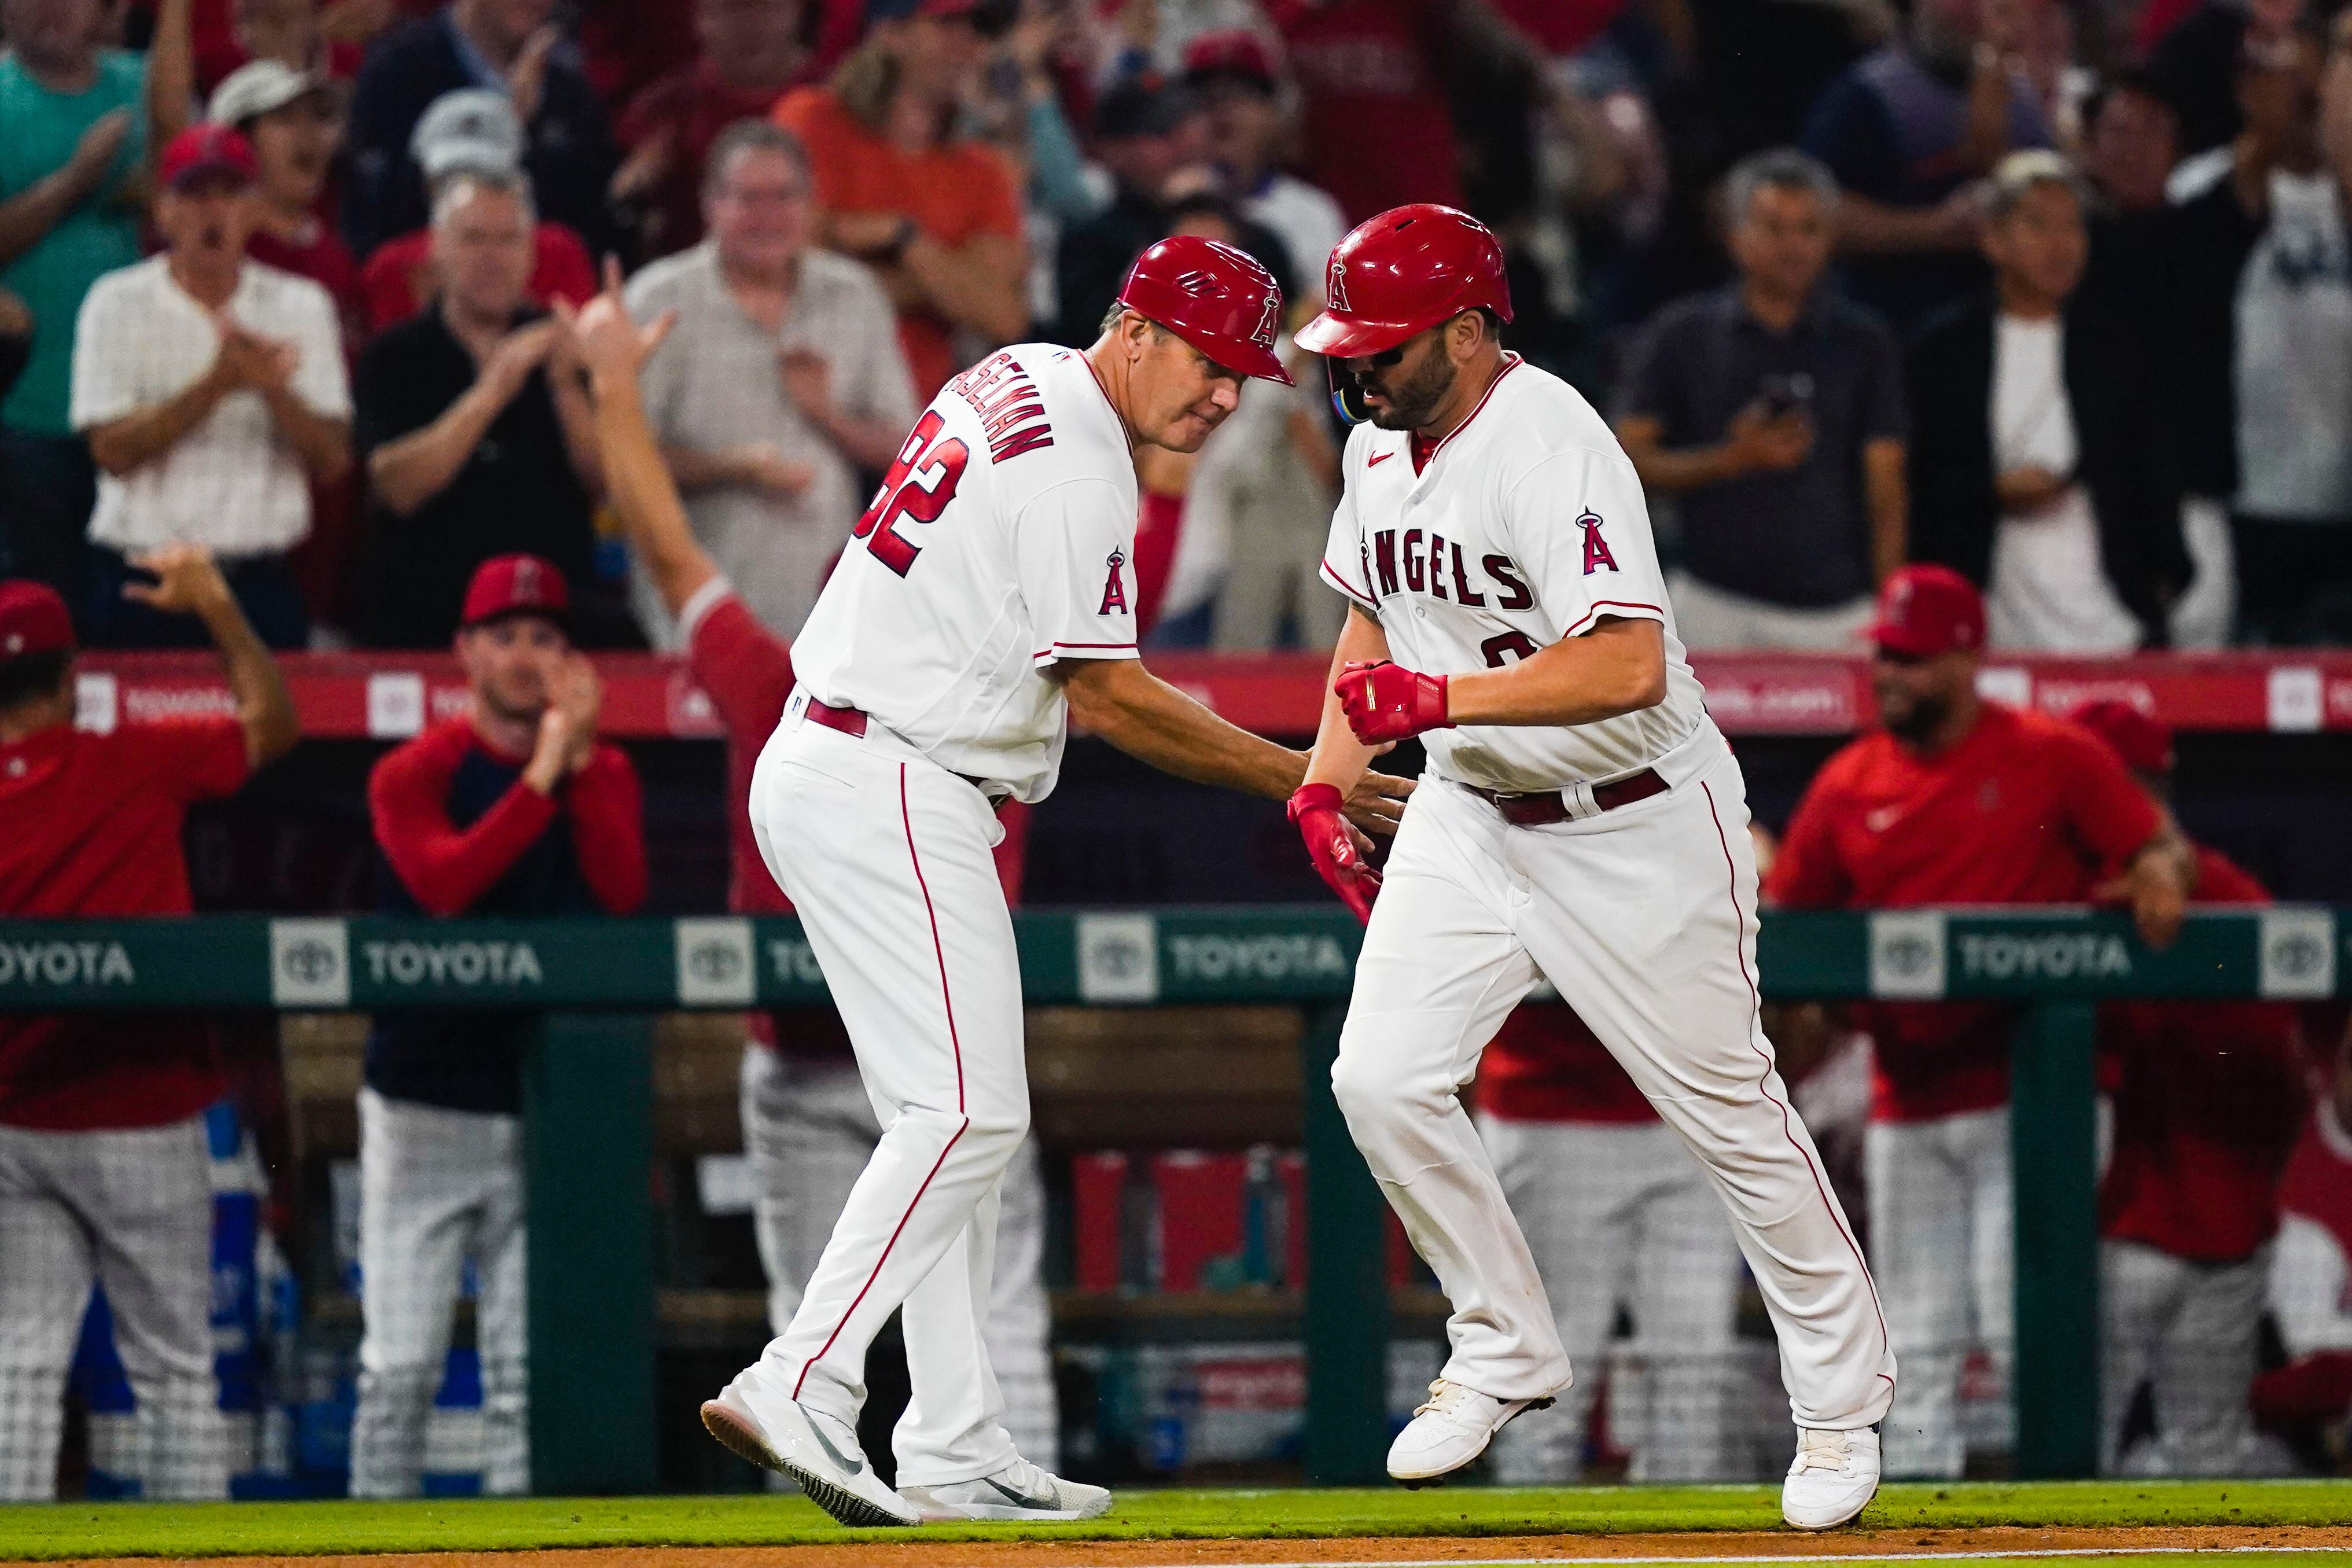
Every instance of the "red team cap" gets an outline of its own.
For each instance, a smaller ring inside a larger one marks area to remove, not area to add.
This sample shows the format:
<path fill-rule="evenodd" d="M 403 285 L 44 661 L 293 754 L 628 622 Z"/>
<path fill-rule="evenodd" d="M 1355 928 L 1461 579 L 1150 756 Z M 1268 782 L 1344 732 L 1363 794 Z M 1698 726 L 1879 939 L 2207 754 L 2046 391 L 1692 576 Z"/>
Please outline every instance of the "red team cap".
<path fill-rule="evenodd" d="M 1475 219 L 1454 208 L 1433 204 L 1414 204 L 1391 209 L 1360 225 L 1335 247 L 1327 267 L 1326 309 L 1296 334 L 1300 347 L 1339 360 L 1381 353 L 1467 310 L 1484 306 L 1507 323 L 1513 319 L 1502 249 L 1494 234 Z"/>
<path fill-rule="evenodd" d="M 249 141 L 239 131 L 218 123 L 202 122 L 184 130 L 168 142 L 158 159 L 157 183 L 164 188 L 177 188 L 207 175 L 224 175 L 250 185 L 258 178 L 258 163 Z"/>
<path fill-rule="evenodd" d="M 1981 595 L 1967 578 L 1945 566 L 1916 563 L 1900 569 L 1890 577 L 1880 592 L 1875 618 L 1864 634 L 1880 648 L 1916 658 L 1929 658 L 1951 651 L 1979 649 L 1984 642 L 1986 614 Z"/>
<path fill-rule="evenodd" d="M 464 603 L 460 626 L 469 627 L 511 614 L 536 613 L 562 624 L 569 618 L 569 588 L 560 569 L 535 554 L 517 553 L 494 557 L 479 565 L 471 578 Z"/>
<path fill-rule="evenodd" d="M 2133 772 L 2147 774 L 2169 773 L 2174 764 L 2173 734 L 2168 726 L 2126 701 L 2105 700 L 2084 703 L 2067 715 L 2072 721 L 2103 738 Z"/>
<path fill-rule="evenodd" d="M 28 579 L 0 580 L 0 659 L 10 659 L 71 648 L 75 640 L 71 621 L 65 601 L 47 584 Z"/>
<path fill-rule="evenodd" d="M 1118 296 L 1118 302 L 1167 329 L 1224 369 L 1288 385 L 1293 382 L 1274 350 L 1282 311 L 1282 295 L 1271 273 L 1255 259 L 1234 247 L 1193 236 L 1177 236 L 1159 241 L 1143 251 L 1134 262 Z"/>

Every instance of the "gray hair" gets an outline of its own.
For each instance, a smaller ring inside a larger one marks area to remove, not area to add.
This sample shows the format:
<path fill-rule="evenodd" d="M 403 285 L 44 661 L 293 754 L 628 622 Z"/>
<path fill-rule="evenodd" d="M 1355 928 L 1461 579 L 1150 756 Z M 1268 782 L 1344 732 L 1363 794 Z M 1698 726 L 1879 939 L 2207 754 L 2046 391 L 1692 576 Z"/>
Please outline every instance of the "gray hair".
<path fill-rule="evenodd" d="M 509 174 L 469 170 L 451 174 L 435 183 L 430 193 L 430 227 L 437 233 L 471 198 L 485 192 L 510 195 L 520 205 L 527 226 L 536 225 L 536 210 L 529 177 L 519 173 Z"/>
<path fill-rule="evenodd" d="M 1841 191 L 1834 174 L 1822 161 L 1794 147 L 1780 147 L 1754 153 L 1739 161 L 1727 176 L 1726 213 L 1729 225 L 1735 227 L 1744 220 L 1756 195 L 1765 188 L 1808 192 L 1817 197 L 1826 208 L 1835 208 Z"/>
<path fill-rule="evenodd" d="M 2032 191 L 2053 184 L 2067 189 L 2080 205 L 2086 200 L 2087 190 L 2074 164 L 2062 154 L 2051 151 L 2032 150 L 2012 153 L 2001 160 L 1985 184 L 1985 208 L 1988 218 L 1995 223 L 2011 216 Z"/>
<path fill-rule="evenodd" d="M 726 126 L 711 142 L 705 163 L 701 191 L 707 196 L 718 193 L 732 162 L 740 155 L 755 151 L 776 153 L 791 161 L 805 181 L 812 176 L 811 162 L 804 145 L 794 132 L 769 120 L 747 117 Z"/>

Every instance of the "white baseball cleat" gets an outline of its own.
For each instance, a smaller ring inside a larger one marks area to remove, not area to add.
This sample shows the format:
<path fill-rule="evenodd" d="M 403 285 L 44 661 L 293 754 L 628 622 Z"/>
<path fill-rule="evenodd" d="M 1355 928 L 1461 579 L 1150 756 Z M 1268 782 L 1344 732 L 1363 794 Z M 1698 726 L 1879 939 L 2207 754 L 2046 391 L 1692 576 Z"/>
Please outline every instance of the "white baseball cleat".
<path fill-rule="evenodd" d="M 794 1479 L 809 1498 L 842 1524 L 859 1527 L 912 1526 L 922 1518 L 898 1493 L 882 1483 L 863 1454 L 853 1432 L 838 1421 L 791 1400 L 761 1397 L 748 1370 L 700 1410 L 703 1424 L 717 1440 L 743 1459 Z"/>
<path fill-rule="evenodd" d="M 1801 1428 L 1798 1450 L 1784 1484 L 1782 1509 L 1786 1524 L 1802 1531 L 1823 1531 L 1845 1524 L 1858 1516 L 1877 1490 L 1881 1476 L 1880 1436 L 1875 1429 L 1835 1430 Z"/>
<path fill-rule="evenodd" d="M 1409 1487 L 1437 1479 L 1471 1463 L 1484 1452 L 1497 1431 L 1523 1412 L 1551 1406 L 1551 1397 L 1506 1401 L 1442 1379 L 1430 1384 L 1431 1400 L 1416 1408 L 1414 1417 L 1394 1439 L 1386 1462 L 1390 1475 Z"/>
<path fill-rule="evenodd" d="M 907 1486 L 901 1492 L 925 1522 L 979 1521 L 1072 1521 L 1098 1518 L 1111 1509 L 1112 1494 L 1105 1489 L 1063 1479 L 1018 1457 L 1009 1466 L 984 1478 L 934 1486 Z"/>

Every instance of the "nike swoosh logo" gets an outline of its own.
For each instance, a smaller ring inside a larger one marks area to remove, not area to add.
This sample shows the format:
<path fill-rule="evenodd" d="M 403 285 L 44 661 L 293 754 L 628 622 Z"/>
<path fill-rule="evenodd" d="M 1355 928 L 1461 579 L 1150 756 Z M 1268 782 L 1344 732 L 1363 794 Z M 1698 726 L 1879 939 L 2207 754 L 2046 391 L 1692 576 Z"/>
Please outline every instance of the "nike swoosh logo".
<path fill-rule="evenodd" d="M 1060 1507 L 1059 1499 L 1051 1496 L 1033 1497 L 1006 1487 L 992 1479 L 983 1479 L 982 1483 L 1015 1505 L 1037 1510 L 1056 1511 Z"/>
<path fill-rule="evenodd" d="M 854 1461 L 844 1454 L 832 1444 L 820 1425 L 814 1417 L 804 1415 L 803 1419 L 824 1452 L 846 1474 L 855 1477 L 865 1470 L 865 1463 L 862 1457 Z"/>
<path fill-rule="evenodd" d="M 1368 459 L 1367 467 L 1378 466 L 1395 455 L 1392 451 L 1384 451 L 1370 456 Z"/>

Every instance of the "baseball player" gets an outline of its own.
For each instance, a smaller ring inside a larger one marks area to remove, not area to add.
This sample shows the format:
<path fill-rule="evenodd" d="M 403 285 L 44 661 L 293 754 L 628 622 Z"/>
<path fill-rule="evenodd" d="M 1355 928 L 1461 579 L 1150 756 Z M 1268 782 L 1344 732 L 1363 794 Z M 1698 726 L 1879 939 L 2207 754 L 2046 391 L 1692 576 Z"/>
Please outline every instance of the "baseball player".
<path fill-rule="evenodd" d="M 775 729 L 794 683 L 788 645 L 760 621 L 698 542 L 653 437 L 625 403 L 600 406 L 600 447 L 612 495 L 646 582 L 676 626 L 696 682 L 709 694 L 727 731 L 732 858 L 729 908 L 749 914 L 791 914 L 793 910 L 762 864 L 748 817 L 751 778 L 760 749 Z M 790 1323 L 834 1223 L 881 1134 L 838 1012 L 828 1004 L 752 1012 L 740 1075 L 740 1114 L 745 1147 L 755 1175 L 755 1234 L 769 1285 L 771 1329 L 780 1334 Z M 1022 1453 L 1049 1470 L 1058 1456 L 1058 1415 L 1050 1354 L 1050 1310 L 1043 1278 L 1046 1204 L 1034 1138 L 1025 1142 L 1006 1172 L 986 1339 L 1006 1408 L 1003 1422 Z M 1028 807 L 1010 801 L 998 813 L 1006 834 L 994 857 L 1008 902 L 1018 905 Z"/>
<path fill-rule="evenodd" d="M 2114 1077 L 2112 1145 L 2100 1194 L 2103 1265 L 2100 1304 L 2107 1324 L 2103 1468 L 2111 1473 L 2206 1477 L 2263 1473 L 2265 1464 L 2247 1408 L 2279 1215 L 2278 1182 L 2303 1121 L 2307 1101 L 2300 1020 L 2292 1004 L 2258 1002 L 2131 1001 L 2103 1005 L 2098 1019 L 2103 1059 Z M 2126 702 L 2099 700 L 2078 707 L 2070 717 L 2107 742 L 2152 796 L 2168 799 L 2174 751 L 2169 729 Z M 2197 902 L 2245 907 L 2272 901 L 2262 884 L 2220 852 L 2197 845 Z M 2143 1383 L 2153 1397 L 2154 1436 L 2125 1452 L 2126 1419 Z"/>
<path fill-rule="evenodd" d="M 1370 416 L 1350 437 L 1323 575 L 1351 602 L 1307 782 L 1289 808 L 1327 881 L 1370 920 L 1332 1084 L 1360 1150 L 1453 1304 L 1450 1360 L 1387 1458 L 1391 1476 L 1417 1484 L 1467 1466 L 1508 1420 L 1568 1388 L 1571 1371 L 1533 1258 L 1459 1097 L 1486 1042 L 1543 974 L 1708 1169 L 1774 1320 L 1801 1442 L 1782 1497 L 1790 1524 L 1824 1529 L 1854 1517 L 1878 1484 L 1876 1423 L 1892 1399 L 1895 1364 L 1867 1270 L 1759 1030 L 1754 966 L 1757 879 L 1742 776 L 1676 641 L 1638 479 L 1606 425 L 1572 388 L 1500 347 L 1510 308 L 1500 246 L 1484 226 L 1453 209 L 1427 205 L 1394 208 L 1359 226 L 1328 259 L 1326 310 L 1297 334 L 1301 346 L 1328 355 L 1339 400 Z M 1422 735 L 1431 780 L 1407 812 L 1380 889 L 1337 812 L 1378 746 Z"/>
<path fill-rule="evenodd" d="M 169 1014 L 0 1018 L 0 1500 L 45 1500 L 55 1489 L 66 1377 L 94 1281 L 104 1285 L 119 1353 L 136 1405 L 129 1469 L 149 1500 L 226 1497 L 230 1466 L 217 1404 L 211 1321 L 213 1200 L 204 1110 L 226 1089 L 203 1019 Z M 292 748 L 299 730 L 283 679 L 208 555 L 177 544 L 134 563 L 157 579 L 127 591 L 153 609 L 197 616 L 221 654 L 239 716 L 86 731 L 75 728 L 74 637 L 67 606 L 50 588 L 25 580 L 0 583 L 0 916 L 47 918 L 186 915 L 194 908 L 181 834 L 189 804 L 236 793 L 254 770 Z"/>
<path fill-rule="evenodd" d="M 1306 758 L 1234 728 L 1146 672 L 1135 656 L 1134 452 L 1139 444 L 1193 451 L 1232 410 L 1245 376 L 1287 379 L 1273 351 L 1281 295 L 1265 268 L 1230 247 L 1178 236 L 1139 256 L 1091 349 L 1015 344 L 954 377 L 909 433 L 794 647 L 798 682 L 751 783 L 751 825 L 771 873 L 794 903 L 847 1028 L 883 1131 L 786 1330 L 702 1412 L 712 1435 L 749 1460 L 789 1473 L 844 1523 L 882 1525 L 934 1520 L 1087 1518 L 1108 1510 L 1108 1493 L 1061 1480 L 1020 1457 L 1005 1431 L 979 1316 L 991 1289 L 1002 1176 L 1028 1131 L 1018 956 L 992 851 L 1002 798 L 1034 803 L 1053 787 L 1071 718 L 1133 755 L 1186 777 L 1282 799 L 1304 778 Z M 877 1330 L 901 1305 L 913 1394 L 895 1436 L 898 1489 L 881 1483 L 855 1437 L 866 1352 Z M 580 316 L 599 399 L 635 400 L 635 373 L 665 328 L 637 329 L 611 293 Z M 1379 826 L 1398 813 L 1403 781 L 1374 781 L 1357 792 L 1359 818 Z"/>
<path fill-rule="evenodd" d="M 522 1060 L 538 1019 L 527 1013 L 503 1012 L 383 1016 L 371 1030 L 359 1106 L 362 1331 L 350 1486 L 353 1497 L 414 1497 L 421 1490 L 427 1419 L 443 1374 L 465 1260 L 472 1259 L 483 1282 L 477 1314 L 484 1434 L 483 1490 L 502 1495 L 529 1490 L 525 1175 L 520 1120 Z M 378 904 L 387 912 L 441 916 L 630 913 L 647 893 L 640 784 L 625 754 L 595 736 L 601 695 L 593 668 L 568 641 L 568 585 L 553 563 L 525 554 L 485 561 L 470 580 L 455 643 L 472 690 L 469 712 L 436 725 L 381 759 L 369 778 L 369 806 L 385 868 Z"/>
<path fill-rule="evenodd" d="M 1844 747 L 1819 771 L 1790 821 L 1766 890 L 1772 901 L 1800 908 L 2077 902 L 2103 890 L 2129 901 L 2143 935 L 2159 946 L 2176 934 L 2194 878 L 2194 856 L 2176 826 L 2097 738 L 2063 720 L 1980 700 L 1974 684 L 1986 629 L 1984 601 L 1969 580 L 1943 566 L 1910 565 L 1889 576 L 1870 629 L 1881 729 Z M 1873 1258 L 1895 1347 L 1908 1371 L 1886 1430 L 1885 1468 L 1895 1475 L 1957 1479 L 1965 1462 L 1958 1389 L 1971 1350 L 1988 1352 L 2005 1386 L 2012 1329 L 2008 1051 L 2015 1014 L 2004 1004 L 1874 1004 L 1851 1014 L 1874 1037 L 1874 1108 L 1864 1142 Z"/>
<path fill-rule="evenodd" d="M 1724 1476 L 1724 1395 L 1729 1384 L 1740 1265 L 1735 1238 L 1704 1172 L 1572 1007 L 1530 1001 L 1515 1010 L 1485 1053 L 1477 1079 L 1478 1129 L 1510 1209 L 1521 1221 L 1571 1365 L 1597 1366 L 1621 1309 L 1631 1314 L 1638 1375 L 1612 1382 L 1609 1413 L 1612 1433 L 1633 1453 L 1632 1478 L 1646 1481 L 1718 1479 Z M 1570 1483 L 1580 1476 L 1595 1380 L 1580 1376 L 1549 1411 L 1506 1427 L 1496 1442 L 1496 1478 L 1513 1485 Z"/>

